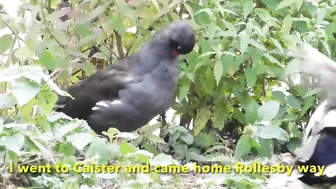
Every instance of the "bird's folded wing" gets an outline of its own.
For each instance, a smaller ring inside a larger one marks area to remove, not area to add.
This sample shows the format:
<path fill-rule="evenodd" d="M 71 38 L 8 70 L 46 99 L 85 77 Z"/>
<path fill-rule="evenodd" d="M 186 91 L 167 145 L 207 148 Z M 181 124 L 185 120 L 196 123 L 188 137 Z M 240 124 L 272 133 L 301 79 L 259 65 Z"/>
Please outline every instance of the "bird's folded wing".
<path fill-rule="evenodd" d="M 101 100 L 112 100 L 119 97 L 119 91 L 124 88 L 131 83 L 135 83 L 143 81 L 141 77 L 135 77 L 131 76 L 128 72 L 109 68 L 99 71 L 98 71 L 89 77 L 69 87 L 67 91 L 71 94 L 74 99 L 68 97 L 60 96 L 56 104 L 57 108 L 62 111 L 65 107 L 72 109 L 70 106 L 77 107 L 75 108 L 81 107 L 80 105 L 84 103 L 88 104 L 87 108 L 93 108 L 94 104 Z"/>

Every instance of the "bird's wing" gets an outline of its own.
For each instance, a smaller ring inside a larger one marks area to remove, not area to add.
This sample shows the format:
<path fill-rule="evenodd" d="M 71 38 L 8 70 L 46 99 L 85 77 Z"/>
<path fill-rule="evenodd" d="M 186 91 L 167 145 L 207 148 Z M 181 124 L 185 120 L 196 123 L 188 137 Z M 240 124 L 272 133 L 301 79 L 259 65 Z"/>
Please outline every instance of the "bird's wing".
<path fill-rule="evenodd" d="M 67 97 L 61 96 L 56 104 L 57 111 L 61 111 L 71 117 L 76 117 L 82 119 L 86 119 L 92 113 L 92 109 L 96 103 L 102 100 L 110 100 L 112 101 L 119 98 L 119 91 L 125 88 L 128 84 L 137 82 L 141 82 L 141 77 L 134 77 L 129 74 L 126 66 L 110 66 L 105 69 L 98 71 L 89 77 L 69 87 L 67 91 L 74 99 Z"/>

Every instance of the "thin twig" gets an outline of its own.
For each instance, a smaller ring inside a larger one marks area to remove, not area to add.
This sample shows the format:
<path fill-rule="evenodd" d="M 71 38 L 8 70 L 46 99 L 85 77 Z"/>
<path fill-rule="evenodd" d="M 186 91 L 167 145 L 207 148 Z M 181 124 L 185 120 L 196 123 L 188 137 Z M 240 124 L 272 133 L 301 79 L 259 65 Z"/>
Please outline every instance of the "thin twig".
<path fill-rule="evenodd" d="M 123 48 L 122 39 L 118 32 L 116 30 L 115 34 L 117 46 L 118 54 L 119 54 L 119 58 L 118 58 L 119 60 L 124 59 L 125 56 L 124 55 Z"/>

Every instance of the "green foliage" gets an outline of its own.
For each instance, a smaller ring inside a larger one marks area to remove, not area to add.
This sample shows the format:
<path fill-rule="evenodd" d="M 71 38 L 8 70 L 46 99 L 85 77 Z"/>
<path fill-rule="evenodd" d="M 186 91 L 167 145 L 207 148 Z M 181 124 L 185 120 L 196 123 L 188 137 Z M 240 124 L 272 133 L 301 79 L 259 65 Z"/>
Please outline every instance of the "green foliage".
<path fill-rule="evenodd" d="M 30 11 L 32 20 L 30 24 L 23 19 L 14 19 L 0 11 L 0 29 L 6 28 L 11 32 L 0 35 L 0 124 L 0 137 L 1 171 L 7 169 L 11 163 L 34 165 L 57 162 L 63 165 L 71 166 L 77 161 L 98 164 L 112 162 L 122 165 L 138 165 L 149 162 L 156 164 L 176 164 L 182 162 L 196 161 L 207 164 L 215 161 L 224 164 L 239 159 L 249 159 L 252 155 L 269 158 L 280 150 L 288 150 L 295 153 L 302 137 L 300 129 L 306 122 L 317 101 L 316 91 L 309 91 L 305 88 L 287 84 L 284 77 L 285 67 L 290 60 L 286 53 L 296 48 L 296 44 L 302 41 L 307 41 L 330 57 L 335 57 L 335 52 L 331 50 L 335 45 L 334 33 L 336 26 L 335 14 L 336 4 L 328 0 L 321 0 L 318 4 L 301 0 L 264 0 L 260 1 L 244 0 L 222 1 L 213 0 L 173 1 L 131 1 L 117 0 L 87 1 L 83 2 L 72 0 L 73 7 L 69 15 L 74 18 L 62 23 L 59 18 L 65 15 L 67 11 L 56 9 L 61 0 L 31 1 L 19 9 L 20 16 L 24 16 Z M 154 32 L 173 20 L 185 18 L 191 22 L 197 32 L 197 43 L 193 52 L 180 58 L 179 62 L 189 62 L 181 66 L 178 91 L 176 95 L 179 101 L 174 103 L 173 107 L 180 118 L 180 123 L 170 125 L 164 132 L 169 139 L 165 140 L 152 133 L 162 125 L 141 128 L 140 135 L 120 133 L 112 128 L 105 133 L 108 141 L 93 134 L 88 130 L 86 123 L 52 111 L 58 95 L 69 95 L 61 89 L 95 72 L 97 67 L 102 68 L 123 58 L 137 51 L 143 43 L 149 40 Z M 113 180 L 113 187 L 141 187 L 153 186 L 157 183 L 163 184 L 164 178 L 157 174 L 82 174 L 71 171 L 67 174 L 28 174 L 28 185 L 52 188 L 82 188 L 86 186 L 109 185 L 103 180 Z M 207 184 L 219 183 L 231 188 L 258 188 L 262 182 L 250 175 L 231 176 L 224 182 L 215 179 Z M 100 51 L 88 59 L 88 47 L 96 46 Z M 41 20 L 35 20 L 37 12 Z M 141 145 L 145 149 L 139 150 L 137 145 Z M 172 155 L 161 154 L 162 151 Z M 47 69 L 53 73 L 49 75 Z M 129 30 L 136 27 L 134 31 Z"/>

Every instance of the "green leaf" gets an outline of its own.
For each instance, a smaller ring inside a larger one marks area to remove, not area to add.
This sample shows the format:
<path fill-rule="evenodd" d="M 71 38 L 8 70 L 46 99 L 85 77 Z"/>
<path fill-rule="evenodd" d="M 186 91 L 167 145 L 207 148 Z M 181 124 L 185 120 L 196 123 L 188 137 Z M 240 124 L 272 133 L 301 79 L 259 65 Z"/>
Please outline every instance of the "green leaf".
<path fill-rule="evenodd" d="M 321 42 L 323 45 L 326 51 L 327 51 L 328 57 L 331 57 L 331 53 L 330 48 L 327 42 L 325 41 L 321 41 Z"/>
<path fill-rule="evenodd" d="M 245 30 L 239 33 L 240 39 L 240 49 L 241 53 L 244 53 L 248 46 L 250 42 L 250 37 L 247 35 Z"/>
<path fill-rule="evenodd" d="M 248 135 L 244 134 L 243 134 L 238 141 L 235 152 L 235 157 L 241 158 L 242 157 L 248 154 L 250 151 L 252 147 L 250 144 L 250 137 Z"/>
<path fill-rule="evenodd" d="M 302 143 L 300 139 L 296 138 L 294 138 L 289 141 L 291 142 L 286 143 L 286 146 L 289 151 L 294 154 L 297 155 L 300 149 Z"/>
<path fill-rule="evenodd" d="M 5 109 L 10 108 L 16 104 L 14 103 L 16 103 L 14 98 L 13 97 L 6 93 L 0 93 L 0 109 Z"/>
<path fill-rule="evenodd" d="M 258 113 L 259 118 L 263 120 L 264 121 L 269 121 L 276 117 L 277 114 L 280 108 L 280 103 L 276 101 L 272 100 L 265 103 L 259 108 Z"/>
<path fill-rule="evenodd" d="M 20 68 L 18 65 L 15 65 L 11 66 L 0 71 L 0 82 L 12 81 L 13 80 L 20 78 L 22 75 Z"/>
<path fill-rule="evenodd" d="M 261 126 L 259 127 L 258 128 L 257 134 L 260 138 L 267 139 L 276 139 L 281 141 L 285 141 L 285 142 L 289 141 L 289 136 L 287 132 L 283 129 L 281 127 L 275 126 Z"/>
<path fill-rule="evenodd" d="M 281 30 L 284 35 L 289 34 L 293 24 L 292 17 L 289 15 L 288 15 L 283 19 L 282 24 L 282 30 Z M 295 37 L 297 37 L 296 35 Z"/>
<path fill-rule="evenodd" d="M 217 86 L 218 86 L 221 79 L 223 75 L 223 70 L 224 72 L 223 67 L 223 63 L 219 60 L 217 60 L 214 67 L 214 74 Z"/>
<path fill-rule="evenodd" d="M 115 30 L 122 36 L 126 35 L 125 34 L 125 28 L 123 23 L 123 19 L 119 16 L 121 15 L 115 14 L 111 14 L 110 18 L 111 26 L 114 30 Z"/>
<path fill-rule="evenodd" d="M 202 107 L 199 112 L 198 112 L 194 121 L 194 126 L 193 131 L 194 129 L 194 134 L 196 137 L 205 126 L 208 121 L 211 117 L 211 110 L 209 106 L 204 106 L 206 107 Z"/>
<path fill-rule="evenodd" d="M 132 153 L 136 152 L 136 148 L 130 144 L 124 141 L 123 141 L 120 146 L 120 149 L 121 153 L 125 155 L 125 154 Z"/>
<path fill-rule="evenodd" d="M 249 86 L 250 87 L 254 87 L 256 83 L 257 79 L 257 77 L 255 73 L 251 67 L 250 67 L 246 70 L 245 75 L 247 83 Z"/>
<path fill-rule="evenodd" d="M 92 10 L 86 14 L 82 14 L 82 16 L 78 19 L 75 21 L 75 25 L 78 25 L 88 23 L 90 22 L 95 18 L 102 14 L 106 8 L 106 5 L 102 5 L 104 6 L 99 6 L 96 8 Z"/>
<path fill-rule="evenodd" d="M 184 7 L 185 7 L 189 14 L 192 18 L 193 19 L 194 19 L 194 15 L 192 7 L 188 4 L 186 3 L 184 3 Z"/>
<path fill-rule="evenodd" d="M 284 50 L 283 50 L 282 46 L 279 41 L 271 37 L 270 38 L 276 47 L 278 48 L 282 55 L 284 54 Z"/>
<path fill-rule="evenodd" d="M 5 136 L 1 137 L 0 141 L 0 145 L 3 146 L 5 146 L 6 149 L 12 151 L 17 154 L 19 155 L 23 152 L 21 152 L 21 148 L 23 147 L 25 139 L 23 135 L 21 134 L 15 134 L 17 135 L 9 136 Z"/>
<path fill-rule="evenodd" d="M 134 22 L 135 22 L 136 18 L 135 14 L 134 13 L 134 12 L 124 0 L 116 0 L 116 4 L 118 7 L 121 13 L 128 17 L 129 18 Z"/>
<path fill-rule="evenodd" d="M 312 96 L 309 97 L 304 100 L 304 105 L 301 109 L 300 113 L 300 117 L 302 117 L 313 104 L 315 100 L 316 99 Z"/>
<path fill-rule="evenodd" d="M 0 38 L 0 54 L 4 54 L 5 52 L 11 48 L 14 42 L 12 36 L 13 35 L 7 34 L 3 35 Z"/>
<path fill-rule="evenodd" d="M 180 102 L 182 102 L 184 100 L 188 93 L 190 88 L 191 82 L 191 81 L 187 79 L 183 79 L 185 80 L 180 81 L 179 94 L 179 96 L 178 97 Z"/>
<path fill-rule="evenodd" d="M 54 70 L 56 67 L 56 63 L 54 54 L 48 50 L 44 49 L 40 55 L 39 54 L 39 59 L 44 66 L 48 69 L 50 70 Z"/>
<path fill-rule="evenodd" d="M 66 143 L 63 147 L 62 153 L 63 152 L 65 156 L 71 156 L 75 154 L 76 152 L 76 150 L 74 146 L 70 143 Z"/>
<path fill-rule="evenodd" d="M 187 133 L 184 133 L 180 135 L 180 139 L 184 141 L 187 145 L 192 145 L 194 140 L 193 136 L 191 134 Z"/>
<path fill-rule="evenodd" d="M 166 143 L 161 137 L 154 135 L 149 135 L 147 138 L 149 141 L 155 144 L 162 143 L 160 144 L 165 144 Z"/>
<path fill-rule="evenodd" d="M 212 95 L 216 84 L 215 78 L 213 72 L 210 68 L 209 66 L 204 69 L 204 76 L 205 77 L 201 78 L 202 89 L 207 93 L 210 95 Z"/>
<path fill-rule="evenodd" d="M 301 107 L 301 101 L 292 95 L 288 95 L 287 98 L 288 105 L 289 105 L 297 109 L 300 109 Z"/>
<path fill-rule="evenodd" d="M 70 135 L 66 137 L 67 142 L 69 142 L 75 147 L 79 150 L 83 150 L 93 139 L 93 135 L 89 133 L 76 133 L 71 135 Z"/>
<path fill-rule="evenodd" d="M 110 145 L 107 145 L 104 139 L 96 137 L 96 138 L 93 139 L 90 145 L 86 151 L 85 154 L 86 157 L 97 157 L 97 155 L 100 156 L 100 161 L 98 161 L 104 163 L 108 161 L 109 161 L 111 157 L 110 157 L 109 153 L 110 153 L 105 147 Z M 105 148 L 102 148 L 103 147 Z"/>
<path fill-rule="evenodd" d="M 156 166 L 156 165 L 163 166 L 176 165 L 180 165 L 179 162 L 174 159 L 169 155 L 164 154 L 160 154 L 156 156 L 150 161 L 150 164 Z"/>
<path fill-rule="evenodd" d="M 276 10 L 282 9 L 291 5 L 296 1 L 294 0 L 282 0 L 284 1 L 280 2 L 276 8 Z"/>
<path fill-rule="evenodd" d="M 323 20 L 325 17 L 327 13 L 327 10 L 324 8 L 320 8 L 318 11 L 318 12 L 316 20 L 316 24 L 320 24 Z"/>
<path fill-rule="evenodd" d="M 243 11 L 244 19 L 246 19 L 248 15 L 249 15 L 256 5 L 253 1 L 254 0 L 248 0 L 244 2 L 244 6 Z"/>
<path fill-rule="evenodd" d="M 24 47 L 22 47 L 18 49 L 15 53 L 15 55 L 18 59 L 22 60 L 26 60 L 32 58 L 34 56 L 34 52 L 33 52 L 26 46 Z"/>
<path fill-rule="evenodd" d="M 279 61 L 272 56 L 268 54 L 265 53 L 264 56 L 273 63 L 275 63 L 279 65 L 282 65 Z"/>
<path fill-rule="evenodd" d="M 213 115 L 211 119 L 212 119 L 213 124 L 214 128 L 221 130 L 224 128 L 225 122 L 227 119 L 228 115 L 228 111 L 226 106 L 227 102 L 221 100 L 215 104 L 215 107 Z"/>
<path fill-rule="evenodd" d="M 12 92 L 19 106 L 21 107 L 27 103 L 33 98 L 37 95 L 40 90 L 40 86 L 38 84 L 30 82 L 26 80 L 17 80 L 17 81 L 13 83 L 12 90 Z"/>
<path fill-rule="evenodd" d="M 257 148 L 258 156 L 261 157 L 266 157 L 271 158 L 273 154 L 274 147 L 273 146 L 273 141 L 269 139 L 264 139 L 260 138 L 259 140 L 259 144 L 262 146 L 259 148 Z"/>
<path fill-rule="evenodd" d="M 281 91 L 274 91 L 272 92 L 272 96 L 273 96 L 281 101 L 281 103 L 286 103 L 287 102 L 286 97 L 286 95 Z"/>
<path fill-rule="evenodd" d="M 263 45 L 258 42 L 256 42 L 256 41 L 251 39 L 250 42 L 250 44 L 259 49 L 262 51 L 267 51 L 267 49 L 263 46 L 265 45 Z"/>
<path fill-rule="evenodd" d="M 88 23 L 83 23 L 85 24 L 80 24 L 75 26 L 76 31 L 80 36 L 84 37 L 90 34 L 91 33 L 90 26 Z"/>

